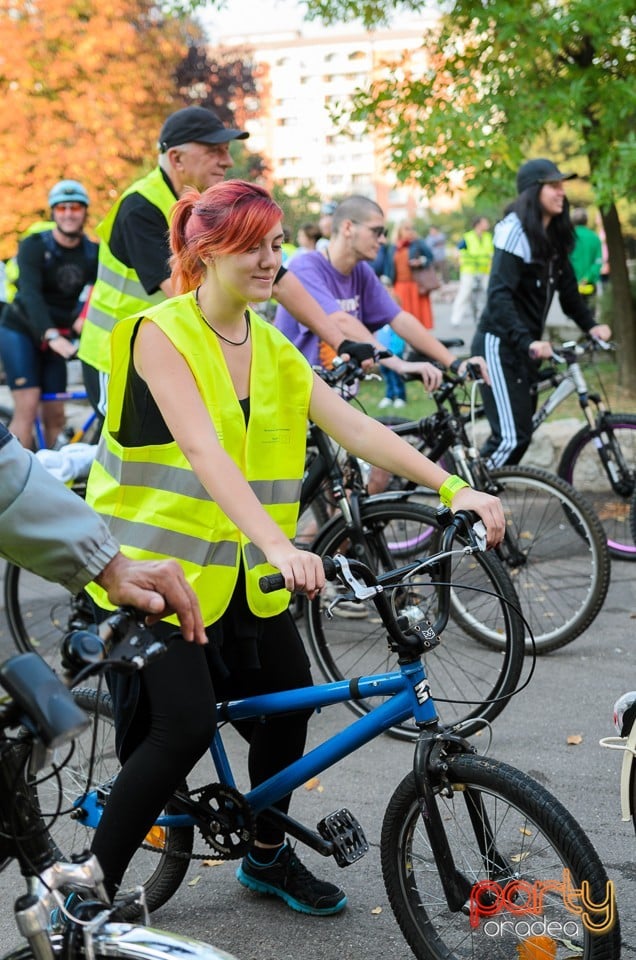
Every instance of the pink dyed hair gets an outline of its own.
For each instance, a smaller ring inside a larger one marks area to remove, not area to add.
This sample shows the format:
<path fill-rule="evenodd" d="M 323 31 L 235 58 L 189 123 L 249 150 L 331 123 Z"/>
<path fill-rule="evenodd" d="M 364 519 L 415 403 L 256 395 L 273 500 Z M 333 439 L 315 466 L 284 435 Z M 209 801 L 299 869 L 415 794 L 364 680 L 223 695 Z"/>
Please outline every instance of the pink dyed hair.
<path fill-rule="evenodd" d="M 204 261 L 213 256 L 244 252 L 257 245 L 284 214 L 265 189 L 255 184 L 240 180 L 227 180 L 210 187 L 201 194 L 191 188 L 179 200 L 173 210 L 170 229 L 172 283 L 175 293 L 184 293 L 195 288 L 201 281 L 206 269 Z"/>

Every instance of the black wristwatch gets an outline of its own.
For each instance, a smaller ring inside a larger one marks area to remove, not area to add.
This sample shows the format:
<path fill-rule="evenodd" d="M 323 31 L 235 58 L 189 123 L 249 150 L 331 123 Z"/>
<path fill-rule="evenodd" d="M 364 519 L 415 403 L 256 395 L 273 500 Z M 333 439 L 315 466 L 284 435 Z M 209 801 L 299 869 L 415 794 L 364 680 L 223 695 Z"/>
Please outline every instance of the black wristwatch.
<path fill-rule="evenodd" d="M 449 365 L 449 369 L 453 374 L 458 375 L 460 366 L 463 362 L 460 358 L 455 358 Z"/>

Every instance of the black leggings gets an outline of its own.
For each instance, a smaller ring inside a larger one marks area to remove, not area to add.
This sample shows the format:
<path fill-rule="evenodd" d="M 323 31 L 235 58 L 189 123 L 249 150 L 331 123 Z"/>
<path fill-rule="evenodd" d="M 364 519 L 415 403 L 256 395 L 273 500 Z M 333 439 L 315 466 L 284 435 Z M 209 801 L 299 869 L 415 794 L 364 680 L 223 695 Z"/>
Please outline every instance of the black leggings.
<path fill-rule="evenodd" d="M 293 618 L 286 613 L 260 621 L 262 628 L 255 645 L 260 667 L 252 668 L 230 667 L 230 675 L 222 676 L 211 647 L 197 646 L 178 637 L 170 644 L 167 654 L 146 668 L 141 675 L 141 688 L 134 719 L 137 728 L 126 743 L 132 743 L 106 806 L 92 846 L 104 871 L 109 895 L 114 895 L 130 860 L 166 803 L 207 749 L 216 728 L 216 701 L 312 685 L 309 661 Z M 250 745 L 248 765 L 251 786 L 257 785 L 303 755 L 310 711 L 253 722 L 242 722 L 236 727 Z M 282 843 L 285 835 L 272 826 L 258 821 L 257 836 L 264 844 Z M 275 804 L 280 809 L 287 812 L 291 796 Z"/>

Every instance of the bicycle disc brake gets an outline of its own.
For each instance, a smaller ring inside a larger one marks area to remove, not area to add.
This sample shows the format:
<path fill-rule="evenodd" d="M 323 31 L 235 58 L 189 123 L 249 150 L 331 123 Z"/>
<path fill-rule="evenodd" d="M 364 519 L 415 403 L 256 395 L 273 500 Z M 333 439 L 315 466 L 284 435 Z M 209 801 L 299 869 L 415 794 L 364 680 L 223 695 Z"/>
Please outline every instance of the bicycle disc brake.
<path fill-rule="evenodd" d="M 196 814 L 198 827 L 205 842 L 221 859 L 239 859 L 246 855 L 253 842 L 255 831 L 255 817 L 249 804 L 241 793 L 232 787 L 220 784 L 211 784 L 192 792 L 191 797 L 197 804 Z"/>

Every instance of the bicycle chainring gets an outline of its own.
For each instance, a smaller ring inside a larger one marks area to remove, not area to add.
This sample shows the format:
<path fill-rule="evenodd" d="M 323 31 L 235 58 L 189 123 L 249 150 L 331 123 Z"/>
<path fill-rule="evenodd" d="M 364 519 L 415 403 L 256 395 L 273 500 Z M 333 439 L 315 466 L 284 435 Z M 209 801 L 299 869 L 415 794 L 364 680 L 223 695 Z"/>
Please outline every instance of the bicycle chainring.
<path fill-rule="evenodd" d="M 255 832 L 255 816 L 249 804 L 241 793 L 233 787 L 217 783 L 208 785 L 192 792 L 190 796 L 196 802 L 198 827 L 204 840 L 220 859 L 239 859 L 246 855 L 253 843 Z"/>

